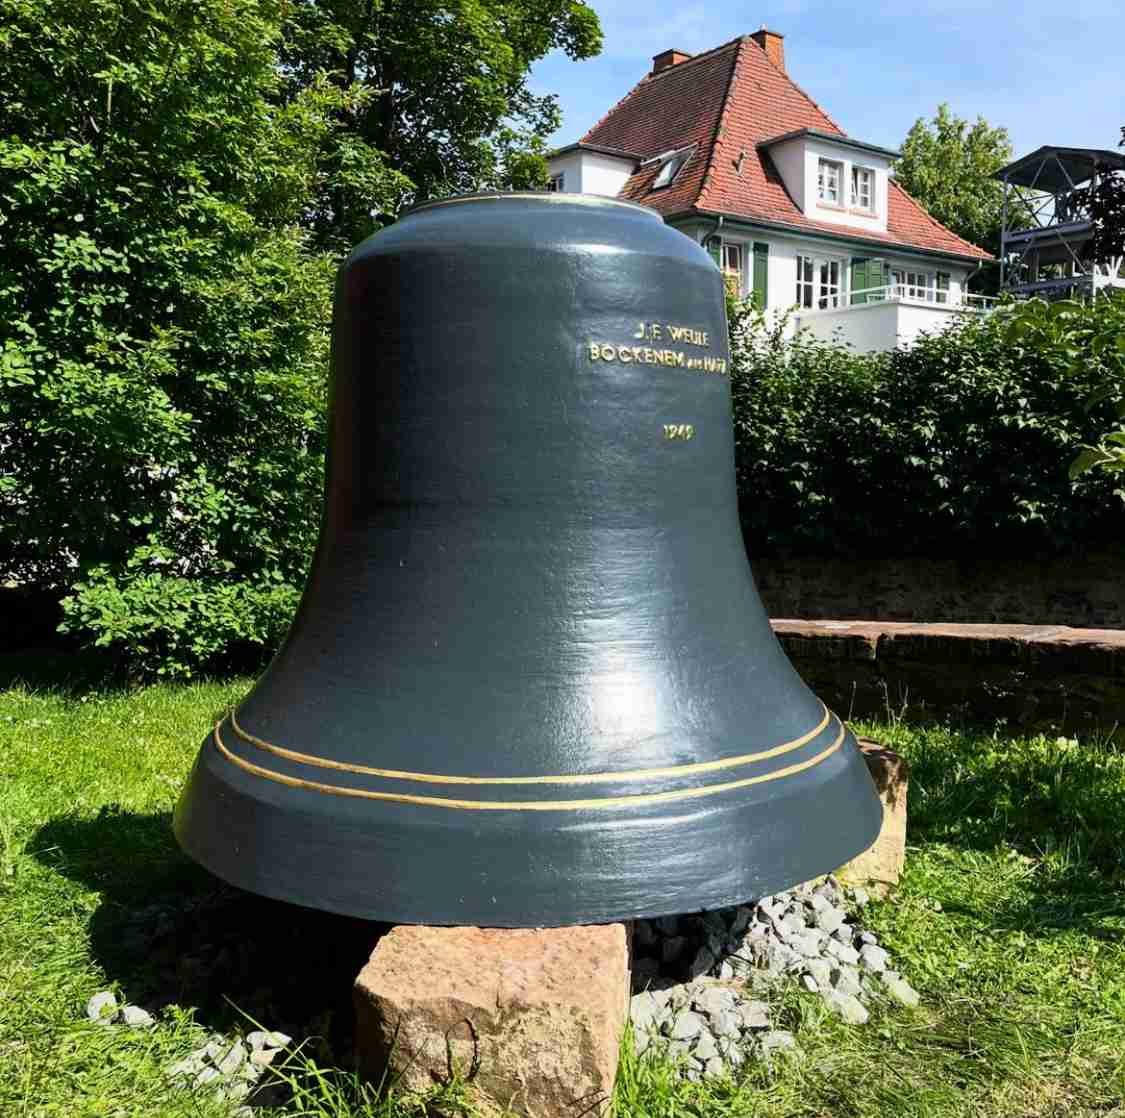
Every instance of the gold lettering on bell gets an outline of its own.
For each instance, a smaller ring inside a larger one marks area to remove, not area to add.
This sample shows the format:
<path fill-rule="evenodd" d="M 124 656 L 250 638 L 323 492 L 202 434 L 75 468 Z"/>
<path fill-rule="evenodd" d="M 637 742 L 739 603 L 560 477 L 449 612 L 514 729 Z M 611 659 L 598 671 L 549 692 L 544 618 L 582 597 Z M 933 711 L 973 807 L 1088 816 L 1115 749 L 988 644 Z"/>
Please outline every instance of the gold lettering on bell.
<path fill-rule="evenodd" d="M 645 364 L 717 374 L 727 374 L 727 358 L 706 355 L 690 354 L 682 350 L 634 345 L 616 344 L 597 341 L 586 342 L 589 361 L 616 362 L 622 364 Z M 705 332 L 695 331 L 696 335 L 706 341 L 709 335 Z M 667 330 L 671 333 L 682 328 L 668 326 Z"/>
<path fill-rule="evenodd" d="M 692 439 L 695 433 L 694 425 L 681 423 L 667 423 L 663 425 L 663 433 L 665 439 L 675 441 L 687 441 Z"/>
<path fill-rule="evenodd" d="M 703 348 L 710 344 L 709 332 L 689 325 L 663 323 L 648 321 L 640 321 L 631 335 L 634 340 L 659 341 L 666 334 L 674 341 Z"/>

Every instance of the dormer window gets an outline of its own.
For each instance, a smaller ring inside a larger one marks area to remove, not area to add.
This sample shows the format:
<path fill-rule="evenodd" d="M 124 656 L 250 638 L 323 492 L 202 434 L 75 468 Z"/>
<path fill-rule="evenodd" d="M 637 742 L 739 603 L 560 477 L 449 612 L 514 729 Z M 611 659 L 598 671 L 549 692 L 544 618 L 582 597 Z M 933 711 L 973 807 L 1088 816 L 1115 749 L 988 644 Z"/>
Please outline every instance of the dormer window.
<path fill-rule="evenodd" d="M 837 206 L 842 205 L 841 193 L 842 163 L 821 158 L 818 163 L 818 198 L 825 204 Z"/>
<path fill-rule="evenodd" d="M 665 160 L 652 184 L 652 190 L 668 186 L 672 183 L 691 155 L 693 150 L 689 149 L 684 151 L 674 153 Z"/>
<path fill-rule="evenodd" d="M 875 176 L 874 169 L 853 165 L 851 172 L 851 186 L 850 205 L 854 208 L 869 212 L 874 212 L 874 184 Z"/>

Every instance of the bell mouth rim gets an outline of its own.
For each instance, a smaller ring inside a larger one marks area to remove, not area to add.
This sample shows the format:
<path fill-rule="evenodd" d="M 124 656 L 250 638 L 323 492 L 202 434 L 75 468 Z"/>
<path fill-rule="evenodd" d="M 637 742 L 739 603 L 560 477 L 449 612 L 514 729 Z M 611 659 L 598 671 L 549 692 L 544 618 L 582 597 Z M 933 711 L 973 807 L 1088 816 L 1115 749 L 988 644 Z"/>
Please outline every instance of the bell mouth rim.
<path fill-rule="evenodd" d="M 542 203 L 548 205 L 573 205 L 591 207 L 621 208 L 641 213 L 658 221 L 662 221 L 661 215 L 654 209 L 639 203 L 599 195 L 571 192 L 544 191 L 481 191 L 435 198 L 416 204 L 403 212 L 399 220 L 427 210 L 467 203 L 501 202 L 511 200 Z"/>

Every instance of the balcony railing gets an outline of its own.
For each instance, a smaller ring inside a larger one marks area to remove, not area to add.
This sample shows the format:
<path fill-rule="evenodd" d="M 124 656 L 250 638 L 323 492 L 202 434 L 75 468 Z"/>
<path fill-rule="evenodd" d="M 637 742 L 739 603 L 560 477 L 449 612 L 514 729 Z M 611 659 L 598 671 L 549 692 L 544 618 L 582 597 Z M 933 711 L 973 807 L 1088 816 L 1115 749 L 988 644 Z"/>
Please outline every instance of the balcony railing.
<path fill-rule="evenodd" d="M 922 288 L 906 284 L 887 284 L 879 286 L 859 289 L 838 297 L 838 302 L 801 312 L 812 313 L 874 303 L 895 302 L 958 311 L 987 312 L 1000 300 L 996 297 L 953 291 Z"/>

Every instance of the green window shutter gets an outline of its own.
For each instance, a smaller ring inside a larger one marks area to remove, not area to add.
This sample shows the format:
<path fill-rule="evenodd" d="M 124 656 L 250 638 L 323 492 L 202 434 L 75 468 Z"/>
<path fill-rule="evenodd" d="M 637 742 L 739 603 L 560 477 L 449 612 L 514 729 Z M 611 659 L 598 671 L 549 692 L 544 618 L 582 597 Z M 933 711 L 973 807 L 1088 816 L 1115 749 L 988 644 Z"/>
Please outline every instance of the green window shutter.
<path fill-rule="evenodd" d="M 717 267 L 721 268 L 721 238 L 712 236 L 706 243 L 706 249 Z"/>
<path fill-rule="evenodd" d="M 882 287 L 887 283 L 885 263 L 882 259 L 876 258 L 868 260 L 867 278 L 869 288 L 877 288 Z M 880 298 L 878 295 L 873 298 Z"/>
<path fill-rule="evenodd" d="M 949 299 L 950 273 L 938 272 L 936 275 L 936 286 L 937 290 L 936 299 L 937 303 L 947 303 Z"/>
<path fill-rule="evenodd" d="M 768 279 L 769 247 L 767 243 L 754 242 L 753 247 L 753 266 L 752 277 L 753 299 L 758 309 L 763 310 L 768 306 Z"/>
<path fill-rule="evenodd" d="M 856 295 L 855 292 L 860 292 L 872 285 L 868 281 L 870 260 L 863 258 L 853 258 L 851 272 L 851 289 L 852 293 L 851 304 L 859 304 L 866 303 L 868 298 L 866 295 Z"/>

